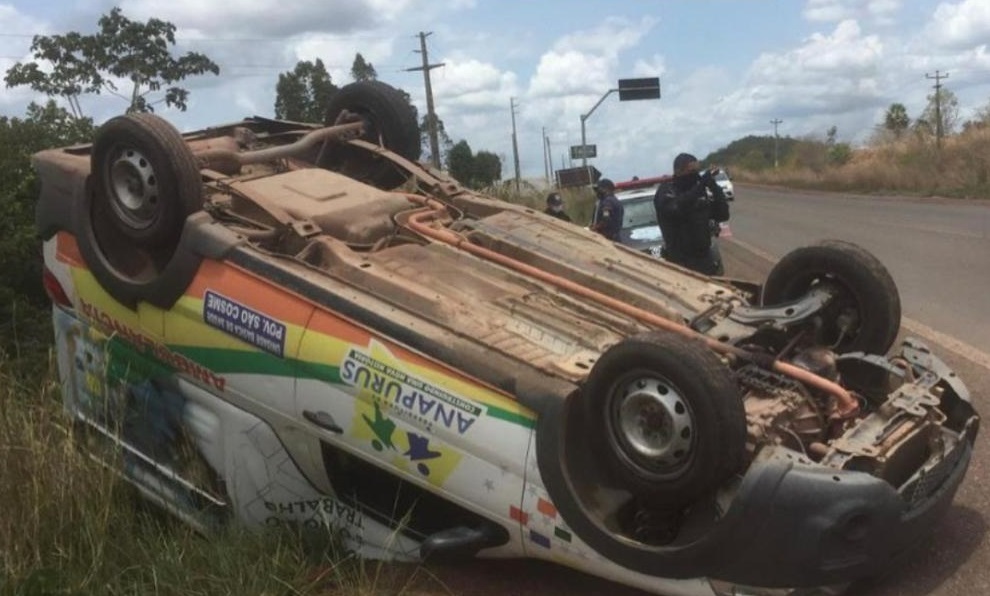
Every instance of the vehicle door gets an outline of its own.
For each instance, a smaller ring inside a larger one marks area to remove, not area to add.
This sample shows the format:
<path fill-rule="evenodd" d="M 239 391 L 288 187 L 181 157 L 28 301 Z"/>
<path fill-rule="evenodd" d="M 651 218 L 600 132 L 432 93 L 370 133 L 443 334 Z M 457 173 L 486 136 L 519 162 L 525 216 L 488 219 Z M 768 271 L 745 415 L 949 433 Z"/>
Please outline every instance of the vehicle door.
<path fill-rule="evenodd" d="M 455 526 L 475 526 L 479 516 L 518 533 L 526 454 L 536 417 L 512 400 L 485 387 L 441 363 L 433 361 L 329 311 L 316 310 L 304 335 L 300 352 L 300 375 L 297 393 L 298 416 L 309 423 L 308 430 L 320 437 L 327 477 L 337 493 L 358 499 L 361 504 L 393 519 L 398 530 L 417 540 Z"/>

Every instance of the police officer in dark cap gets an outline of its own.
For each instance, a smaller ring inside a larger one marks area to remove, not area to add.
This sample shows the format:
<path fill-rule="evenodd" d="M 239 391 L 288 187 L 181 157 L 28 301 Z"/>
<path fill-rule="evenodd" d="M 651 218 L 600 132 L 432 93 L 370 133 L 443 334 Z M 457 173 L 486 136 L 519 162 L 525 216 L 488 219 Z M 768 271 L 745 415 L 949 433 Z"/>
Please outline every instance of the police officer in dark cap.
<path fill-rule="evenodd" d="M 618 241 L 624 215 L 624 209 L 622 204 L 615 196 L 615 185 L 610 179 L 602 178 L 595 185 L 594 189 L 598 199 L 591 229 L 601 234 L 612 241 Z"/>
<path fill-rule="evenodd" d="M 663 258 L 674 263 L 707 275 L 724 275 L 724 268 L 717 246 L 713 241 L 713 230 L 718 230 L 718 223 L 729 220 L 729 208 L 724 193 L 715 179 L 718 169 L 701 170 L 698 161 L 692 154 L 680 153 L 673 161 L 673 180 L 659 186 L 654 198 L 654 204 L 664 241 Z"/>
<path fill-rule="evenodd" d="M 564 201 L 558 192 L 552 192 L 547 195 L 546 202 L 546 206 L 544 213 L 565 221 L 570 222 L 572 221 L 569 215 L 564 210 Z"/>

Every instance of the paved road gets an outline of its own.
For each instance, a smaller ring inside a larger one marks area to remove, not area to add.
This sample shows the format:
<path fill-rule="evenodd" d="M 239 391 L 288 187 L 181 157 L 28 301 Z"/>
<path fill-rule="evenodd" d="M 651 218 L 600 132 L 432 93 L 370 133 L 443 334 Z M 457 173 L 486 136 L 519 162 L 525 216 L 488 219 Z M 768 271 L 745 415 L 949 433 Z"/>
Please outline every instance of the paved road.
<path fill-rule="evenodd" d="M 793 248 L 824 238 L 838 238 L 861 244 L 886 263 L 901 291 L 905 317 L 901 333 L 921 337 L 968 383 L 978 409 L 990 416 L 990 231 L 990 205 L 970 205 L 954 202 L 784 192 L 740 186 L 732 210 L 733 238 L 720 241 L 728 275 L 753 280 L 763 280 L 775 260 Z M 931 539 L 893 575 L 854 592 L 866 596 L 967 596 L 990 593 L 990 537 L 988 533 L 990 510 L 990 431 L 979 436 L 970 471 L 942 525 Z M 547 563 L 531 561 L 474 561 L 464 566 L 432 568 L 433 578 L 444 586 L 443 593 L 534 596 L 547 594 L 637 596 L 644 594 Z"/>
<path fill-rule="evenodd" d="M 737 194 L 740 198 L 732 204 L 732 228 L 736 239 L 776 259 L 793 248 L 823 238 L 836 238 L 857 243 L 876 254 L 889 268 L 901 292 L 904 314 L 911 322 L 919 322 L 968 344 L 985 353 L 990 353 L 990 318 L 987 307 L 990 303 L 990 202 L 884 197 L 874 197 L 786 191 L 741 186 Z"/>

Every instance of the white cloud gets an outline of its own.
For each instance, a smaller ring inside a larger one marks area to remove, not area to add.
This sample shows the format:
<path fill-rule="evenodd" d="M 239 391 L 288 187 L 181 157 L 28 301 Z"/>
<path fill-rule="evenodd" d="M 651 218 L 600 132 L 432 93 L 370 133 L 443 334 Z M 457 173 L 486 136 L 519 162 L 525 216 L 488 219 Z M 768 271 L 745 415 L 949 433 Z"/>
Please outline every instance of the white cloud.
<path fill-rule="evenodd" d="M 473 110 L 486 108 L 503 109 L 508 105 L 510 96 L 517 94 L 516 77 L 514 73 L 501 71 L 494 65 L 474 59 L 444 59 L 445 66 L 433 71 L 433 79 L 434 95 L 446 106 Z"/>
<path fill-rule="evenodd" d="M 538 97 L 555 97 L 575 93 L 581 93 L 592 97 L 604 92 L 613 86 L 621 52 L 637 45 L 656 23 L 654 18 L 644 18 L 638 21 L 610 18 L 594 29 L 566 35 L 554 43 L 551 49 L 541 56 L 535 73 L 530 82 L 529 94 Z"/>
<path fill-rule="evenodd" d="M 954 49 L 970 48 L 974 46 L 985 45 L 990 41 L 990 3 L 985 0 L 965 0 L 957 3 L 941 3 L 935 10 L 930 24 L 927 31 L 931 42 L 940 47 Z"/>
<path fill-rule="evenodd" d="M 393 51 L 394 38 L 384 36 L 365 39 L 358 41 L 344 37 L 339 39 L 318 34 L 307 34 L 286 42 L 282 49 L 282 62 L 295 66 L 297 61 L 322 59 L 334 82 L 341 84 L 351 81 L 350 71 L 355 55 L 360 52 L 365 60 L 375 65 L 379 65 L 390 57 Z M 283 70 L 291 70 L 291 67 Z"/>
<path fill-rule="evenodd" d="M 746 112 L 767 115 L 785 108 L 790 112 L 809 111 L 832 113 L 847 109 L 858 102 L 869 102 L 879 95 L 876 79 L 881 74 L 884 49 L 879 37 L 870 35 L 864 36 L 856 21 L 847 20 L 839 23 L 830 35 L 814 34 L 801 46 L 784 54 L 766 53 L 756 59 L 747 74 L 743 89 L 735 94 L 736 108 Z"/>
<path fill-rule="evenodd" d="M 633 66 L 632 74 L 636 77 L 659 77 L 665 74 L 667 70 L 666 66 L 666 62 L 663 56 L 659 55 L 654 55 L 646 59 L 638 59 Z"/>
<path fill-rule="evenodd" d="M 882 24 L 890 24 L 901 8 L 901 0 L 808 0 L 803 12 L 804 17 L 809 21 L 818 22 L 836 22 L 851 19 L 870 19 Z"/>
<path fill-rule="evenodd" d="M 7 4 L 0 4 L 0 31 L 13 33 L 26 32 L 45 34 L 49 29 L 46 23 L 21 12 L 14 6 Z M 29 51 L 30 39 L 13 36 L 0 36 L 0 68 L 1 80 L 8 70 L 17 62 L 31 61 L 33 57 Z M 45 101 L 44 96 L 36 93 L 25 86 L 10 88 L 6 87 L 6 83 L 0 80 L 0 107 L 4 112 L 21 113 L 30 101 Z"/>
<path fill-rule="evenodd" d="M 240 36 L 249 35 L 255 37 L 287 36 L 305 32 L 321 31 L 335 33 L 343 33 L 369 29 L 381 23 L 391 21 L 408 9 L 413 0 L 335 0 L 331 2 L 304 2 L 288 3 L 277 0 L 241 0 L 235 6 L 222 2 L 195 0 L 174 0 L 162 3 L 157 0 L 126 0 L 121 6 L 125 14 L 133 19 L 158 18 L 172 22 L 180 28 L 193 28 L 214 33 L 219 36 Z"/>

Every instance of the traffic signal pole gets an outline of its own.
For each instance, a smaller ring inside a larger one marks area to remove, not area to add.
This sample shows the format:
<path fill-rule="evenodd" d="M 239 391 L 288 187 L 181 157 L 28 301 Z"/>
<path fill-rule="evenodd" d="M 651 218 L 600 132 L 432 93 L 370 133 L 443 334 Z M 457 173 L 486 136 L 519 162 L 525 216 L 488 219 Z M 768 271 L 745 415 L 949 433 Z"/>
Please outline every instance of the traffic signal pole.
<path fill-rule="evenodd" d="M 608 96 L 615 92 L 619 92 L 619 101 L 660 99 L 660 85 L 658 76 L 648 78 L 619 79 L 617 88 L 609 89 L 587 113 L 580 116 L 581 126 L 582 167 L 586 169 L 588 156 L 586 136 L 586 121 Z"/>
<path fill-rule="evenodd" d="M 582 167 L 586 168 L 587 164 L 586 121 L 591 115 L 604 101 L 607 97 L 619 89 L 611 89 L 605 93 L 591 109 L 589 112 L 580 116 L 581 126 L 582 161 Z"/>

